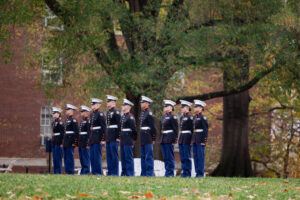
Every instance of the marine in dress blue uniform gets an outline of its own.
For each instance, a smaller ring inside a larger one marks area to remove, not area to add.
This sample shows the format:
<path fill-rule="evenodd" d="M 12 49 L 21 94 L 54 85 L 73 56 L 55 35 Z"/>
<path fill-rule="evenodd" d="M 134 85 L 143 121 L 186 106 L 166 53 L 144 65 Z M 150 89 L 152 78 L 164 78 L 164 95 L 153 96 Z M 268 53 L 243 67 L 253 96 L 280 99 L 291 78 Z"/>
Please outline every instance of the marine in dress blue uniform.
<path fill-rule="evenodd" d="M 102 169 L 102 145 L 100 145 L 105 143 L 106 119 L 103 113 L 99 111 L 102 101 L 101 99 L 93 98 L 92 98 L 91 102 L 93 111 L 90 115 L 91 124 L 91 128 L 90 141 L 89 139 L 90 145 L 90 154 L 91 164 L 92 174 L 97 175 L 101 175 L 103 174 Z"/>
<path fill-rule="evenodd" d="M 134 176 L 134 161 L 133 152 L 134 144 L 136 140 L 137 136 L 136 123 L 134 117 L 130 112 L 131 107 L 135 105 L 127 99 L 124 99 L 122 107 L 123 114 L 121 118 L 121 126 L 120 143 L 120 147 L 121 161 L 122 169 L 121 176 Z"/>
<path fill-rule="evenodd" d="M 77 120 L 73 118 L 73 114 L 76 109 L 77 111 L 77 108 L 71 104 L 67 104 L 66 108 L 66 112 L 67 118 L 65 122 L 65 133 L 63 141 L 64 155 L 64 163 L 65 173 L 68 174 L 74 174 L 74 149 L 76 145 L 76 141 L 78 140 L 79 129 Z"/>
<path fill-rule="evenodd" d="M 154 162 L 153 145 L 155 141 L 156 137 L 156 133 L 157 131 L 155 125 L 155 121 L 152 113 L 149 108 L 150 105 L 153 101 L 149 98 L 145 96 L 141 96 L 141 107 L 142 111 L 140 115 L 141 122 L 140 133 L 140 141 L 141 149 L 140 147 L 141 159 L 141 176 L 154 176 Z"/>
<path fill-rule="evenodd" d="M 196 114 L 195 115 L 193 119 L 194 131 L 192 140 L 193 146 L 194 166 L 195 164 L 196 177 L 204 177 L 205 157 L 205 150 L 208 134 L 208 123 L 206 118 L 202 113 L 203 110 L 206 105 L 205 102 L 198 100 L 194 100 L 194 110 Z"/>
<path fill-rule="evenodd" d="M 174 176 L 175 164 L 174 150 L 174 146 L 177 142 L 178 134 L 178 121 L 176 116 L 172 112 L 176 103 L 170 100 L 164 100 L 165 105 L 164 109 L 165 113 L 162 118 L 162 123 L 161 134 L 159 140 L 163 156 L 165 167 L 165 176 L 167 177 Z"/>
<path fill-rule="evenodd" d="M 90 122 L 88 118 L 89 114 L 89 113 L 91 109 L 86 106 L 81 106 L 81 115 L 82 119 L 80 123 L 79 136 L 78 143 L 78 147 L 79 155 L 81 166 L 81 170 L 80 174 L 83 175 L 89 174 L 90 172 L 90 158 L 88 148 L 87 149 L 88 145 L 90 132 Z"/>
<path fill-rule="evenodd" d="M 181 105 L 182 115 L 180 118 L 180 131 L 178 143 L 179 143 L 179 148 L 181 164 L 182 168 L 181 177 L 191 177 L 191 170 L 192 166 L 191 157 L 191 143 L 193 131 L 193 118 L 190 114 L 190 106 L 193 104 L 187 101 L 181 100 Z"/>
<path fill-rule="evenodd" d="M 53 162 L 54 174 L 61 174 L 62 172 L 62 162 L 63 152 L 62 143 L 64 135 L 64 125 L 61 118 L 61 114 L 62 110 L 60 108 L 54 107 L 52 108 L 53 116 L 54 120 L 52 124 L 52 129 L 53 133 L 52 140 L 52 144 Z"/>
<path fill-rule="evenodd" d="M 106 175 L 114 176 L 118 176 L 119 174 L 119 161 L 118 150 L 120 139 L 120 131 L 121 133 L 120 126 L 121 119 L 120 112 L 114 107 L 116 106 L 116 102 L 118 98 L 111 95 L 107 95 L 107 106 L 109 110 L 108 109 L 107 116 L 107 128 L 105 137 L 106 143 L 106 152 L 107 162 L 108 174 Z"/>

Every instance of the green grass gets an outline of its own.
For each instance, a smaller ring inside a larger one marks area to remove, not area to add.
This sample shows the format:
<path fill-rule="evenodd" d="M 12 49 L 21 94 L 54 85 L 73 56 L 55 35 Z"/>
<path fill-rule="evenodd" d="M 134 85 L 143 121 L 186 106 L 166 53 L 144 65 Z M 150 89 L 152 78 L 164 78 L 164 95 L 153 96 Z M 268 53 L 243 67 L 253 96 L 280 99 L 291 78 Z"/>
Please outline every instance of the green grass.
<path fill-rule="evenodd" d="M 145 194 L 150 191 L 150 197 L 152 193 L 155 199 L 300 199 L 300 179 L 277 179 L 255 178 L 215 178 L 211 177 L 201 178 L 166 178 L 158 177 L 154 178 L 134 177 L 118 177 L 86 176 L 50 175 L 4 174 L 0 174 L 0 199 L 70 199 L 76 198 L 81 199 L 130 199 L 134 197 L 141 199 L 146 197 Z"/>

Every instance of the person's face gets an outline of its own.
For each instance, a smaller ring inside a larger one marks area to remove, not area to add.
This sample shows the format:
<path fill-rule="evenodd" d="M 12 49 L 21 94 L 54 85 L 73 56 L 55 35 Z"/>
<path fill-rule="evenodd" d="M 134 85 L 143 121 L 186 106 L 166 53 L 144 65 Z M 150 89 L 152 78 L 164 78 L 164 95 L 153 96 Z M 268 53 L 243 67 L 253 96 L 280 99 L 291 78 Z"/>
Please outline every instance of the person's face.
<path fill-rule="evenodd" d="M 130 111 L 131 107 L 132 106 L 126 105 L 122 105 L 122 110 L 124 113 L 128 113 Z"/>
<path fill-rule="evenodd" d="M 66 115 L 68 116 L 72 116 L 74 114 L 74 110 L 70 109 L 66 110 Z"/>
<path fill-rule="evenodd" d="M 149 103 L 147 102 L 142 102 L 141 105 L 141 109 L 144 110 L 148 108 L 149 108 Z"/>
<path fill-rule="evenodd" d="M 57 112 L 53 113 L 53 117 L 54 119 L 58 119 L 60 115 L 58 114 L 60 113 Z"/>
<path fill-rule="evenodd" d="M 94 111 L 100 108 L 101 104 L 99 103 L 95 103 L 97 104 L 92 104 L 92 110 Z"/>
<path fill-rule="evenodd" d="M 181 107 L 181 112 L 185 114 L 189 112 L 189 107 L 187 106 L 183 106 L 185 107 Z"/>
<path fill-rule="evenodd" d="M 87 118 L 89 113 L 88 111 L 85 111 L 80 113 L 82 118 Z"/>
<path fill-rule="evenodd" d="M 107 104 L 107 108 L 110 109 L 114 107 L 115 107 L 116 103 L 115 101 L 108 101 Z"/>
<path fill-rule="evenodd" d="M 164 107 L 164 112 L 167 113 L 172 112 L 172 109 L 173 107 L 169 105 Z"/>
<path fill-rule="evenodd" d="M 196 106 L 195 108 L 194 106 L 194 111 L 198 114 L 202 112 L 203 110 L 204 109 L 200 106 Z"/>

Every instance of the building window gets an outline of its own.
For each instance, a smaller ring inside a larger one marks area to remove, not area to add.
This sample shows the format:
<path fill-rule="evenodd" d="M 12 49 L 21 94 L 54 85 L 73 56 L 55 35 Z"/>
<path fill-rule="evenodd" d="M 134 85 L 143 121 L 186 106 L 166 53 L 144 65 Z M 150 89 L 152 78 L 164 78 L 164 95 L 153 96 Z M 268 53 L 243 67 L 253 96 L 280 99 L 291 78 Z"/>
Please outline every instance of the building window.
<path fill-rule="evenodd" d="M 51 129 L 52 115 L 51 110 L 51 106 L 46 105 L 41 107 L 40 118 L 40 129 L 41 145 L 45 145 L 46 144 L 46 140 L 51 137 L 52 130 Z"/>
<path fill-rule="evenodd" d="M 51 57 L 47 56 L 47 53 L 44 53 L 42 61 L 42 84 L 52 84 L 61 85 L 62 83 L 62 66 L 63 64 L 62 57 L 54 58 L 49 58 Z"/>
<path fill-rule="evenodd" d="M 62 53 L 54 54 L 49 52 L 48 48 L 44 47 L 44 51 L 42 53 L 42 83 L 43 85 L 47 84 L 62 85 L 63 79 L 62 80 L 63 75 L 62 71 L 63 65 L 63 58 Z M 44 19 L 44 23 L 43 27 L 48 30 L 54 32 L 52 31 L 59 32 L 64 31 L 64 27 L 60 20 L 47 8 L 45 11 Z"/>

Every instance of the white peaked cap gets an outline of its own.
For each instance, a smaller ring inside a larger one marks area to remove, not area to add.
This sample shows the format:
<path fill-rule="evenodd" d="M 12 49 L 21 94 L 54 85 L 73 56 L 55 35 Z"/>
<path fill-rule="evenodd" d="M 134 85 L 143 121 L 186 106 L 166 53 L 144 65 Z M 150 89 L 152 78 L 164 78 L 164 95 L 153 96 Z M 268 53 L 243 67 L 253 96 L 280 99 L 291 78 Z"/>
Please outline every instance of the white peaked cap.
<path fill-rule="evenodd" d="M 167 105 L 175 106 L 177 104 L 173 101 L 169 100 L 164 100 L 164 104 Z"/>
<path fill-rule="evenodd" d="M 95 98 L 91 98 L 91 102 L 94 103 L 102 103 L 103 101 L 101 99 Z"/>
<path fill-rule="evenodd" d="M 200 100 L 194 100 L 194 105 L 196 106 L 200 106 L 205 107 L 206 105 L 206 103 Z"/>
<path fill-rule="evenodd" d="M 105 95 L 107 96 L 107 100 L 113 101 L 117 101 L 119 99 L 117 97 L 110 95 Z"/>
<path fill-rule="evenodd" d="M 151 103 L 154 101 L 148 97 L 144 96 L 141 96 L 141 102 L 146 102 Z"/>
<path fill-rule="evenodd" d="M 84 105 L 81 106 L 81 111 L 85 111 L 90 112 L 92 110 L 90 108 Z"/>
<path fill-rule="evenodd" d="M 53 112 L 57 112 L 61 113 L 62 111 L 63 110 L 57 107 L 52 107 L 52 112 L 55 113 Z"/>
<path fill-rule="evenodd" d="M 77 107 L 71 104 L 66 104 L 66 109 L 70 109 L 77 110 Z"/>
<path fill-rule="evenodd" d="M 192 104 L 192 103 L 185 100 L 180 100 L 181 104 L 181 105 L 185 105 L 190 107 Z"/>
<path fill-rule="evenodd" d="M 123 101 L 123 105 L 127 105 L 134 106 L 134 104 L 130 101 L 128 99 L 124 99 Z"/>

